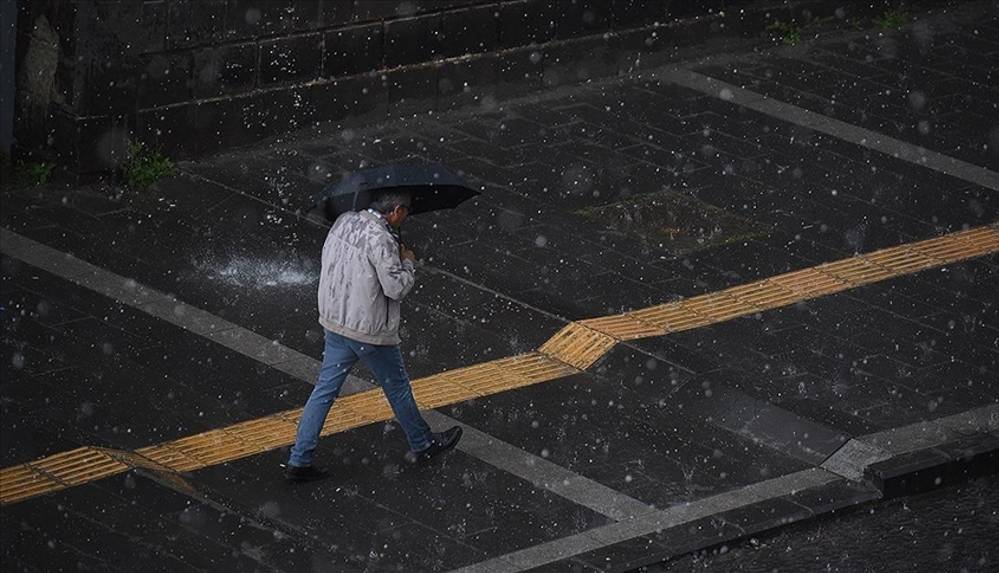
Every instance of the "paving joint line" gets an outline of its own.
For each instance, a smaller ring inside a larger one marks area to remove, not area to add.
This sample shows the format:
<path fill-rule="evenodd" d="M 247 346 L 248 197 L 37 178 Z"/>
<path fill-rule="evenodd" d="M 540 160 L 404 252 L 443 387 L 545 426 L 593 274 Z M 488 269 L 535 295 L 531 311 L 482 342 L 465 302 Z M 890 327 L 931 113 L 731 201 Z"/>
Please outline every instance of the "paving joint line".
<path fill-rule="evenodd" d="M 879 152 L 896 159 L 941 172 L 952 177 L 994 190 L 999 192 L 999 173 L 983 167 L 862 127 L 833 118 L 697 72 L 690 68 L 697 64 L 681 64 L 650 72 L 649 77 L 683 86 L 727 102 L 753 110 L 787 122 L 803 126 Z"/>

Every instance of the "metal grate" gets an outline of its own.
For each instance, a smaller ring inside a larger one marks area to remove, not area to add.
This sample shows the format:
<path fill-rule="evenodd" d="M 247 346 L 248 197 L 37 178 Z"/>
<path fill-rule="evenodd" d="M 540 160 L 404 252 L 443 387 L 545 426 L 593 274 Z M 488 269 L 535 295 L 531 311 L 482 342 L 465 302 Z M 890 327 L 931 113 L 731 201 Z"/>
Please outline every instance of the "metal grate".
<path fill-rule="evenodd" d="M 413 381 L 414 395 L 421 408 L 436 408 L 568 376 L 589 368 L 619 342 L 692 329 L 842 291 L 905 274 L 999 251 L 999 228 L 986 226 L 878 251 L 785 274 L 672 303 L 571 323 L 553 336 L 538 351 L 452 370 Z M 8 504 L 127 471 L 130 467 L 148 467 L 173 472 L 184 472 L 231 461 L 293 443 L 301 408 L 279 413 L 137 450 L 133 455 L 88 446 L 0 470 L 0 503 Z M 390 419 L 393 414 L 381 391 L 376 389 L 339 398 L 323 426 L 323 436 Z"/>

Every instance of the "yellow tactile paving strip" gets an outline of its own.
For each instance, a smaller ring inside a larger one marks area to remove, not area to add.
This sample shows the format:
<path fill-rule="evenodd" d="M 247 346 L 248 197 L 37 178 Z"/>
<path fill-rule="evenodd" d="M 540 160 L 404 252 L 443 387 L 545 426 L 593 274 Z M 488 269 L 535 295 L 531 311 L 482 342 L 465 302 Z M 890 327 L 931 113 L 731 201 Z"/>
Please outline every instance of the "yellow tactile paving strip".
<path fill-rule="evenodd" d="M 573 322 L 554 335 L 538 351 L 452 370 L 412 381 L 417 404 L 428 410 L 572 375 L 588 368 L 620 341 L 667 334 L 704 326 L 877 282 L 886 279 L 999 251 L 999 228 L 993 225 L 945 235 L 937 238 L 894 247 L 777 276 L 680 301 L 630 312 Z M 96 447 L 84 447 L 0 470 L 0 503 L 7 504 L 118 474 L 136 466 L 173 472 L 185 472 L 235 460 L 293 443 L 301 409 L 295 409 L 124 453 Z M 322 429 L 324 436 L 391 419 L 392 411 L 380 390 L 371 390 L 339 398 Z"/>

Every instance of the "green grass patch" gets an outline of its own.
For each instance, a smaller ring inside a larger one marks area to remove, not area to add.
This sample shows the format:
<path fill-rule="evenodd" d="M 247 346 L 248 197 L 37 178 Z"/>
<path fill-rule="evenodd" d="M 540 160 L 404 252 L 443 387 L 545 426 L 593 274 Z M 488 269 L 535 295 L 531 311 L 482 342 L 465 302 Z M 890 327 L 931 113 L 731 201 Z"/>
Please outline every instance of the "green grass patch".
<path fill-rule="evenodd" d="M 129 143 L 129 157 L 121 167 L 122 180 L 129 189 L 140 191 L 146 190 L 153 184 L 163 178 L 172 175 L 175 169 L 174 162 L 159 151 L 149 149 L 143 143 Z"/>

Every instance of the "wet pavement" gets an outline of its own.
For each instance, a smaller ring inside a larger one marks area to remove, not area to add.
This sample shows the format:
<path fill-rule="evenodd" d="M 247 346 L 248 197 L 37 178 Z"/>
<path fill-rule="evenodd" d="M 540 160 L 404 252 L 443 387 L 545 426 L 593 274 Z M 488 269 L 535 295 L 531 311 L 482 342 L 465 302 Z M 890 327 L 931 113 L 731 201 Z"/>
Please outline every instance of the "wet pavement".
<path fill-rule="evenodd" d="M 957 487 L 945 488 L 876 506 L 867 506 L 729 546 L 721 547 L 649 568 L 649 572 L 748 572 L 752 571 L 837 572 L 922 570 L 984 572 L 995 570 L 999 554 L 999 542 L 996 535 L 999 523 L 999 477 L 990 476 Z"/>
<path fill-rule="evenodd" d="M 999 82 L 995 62 L 995 39 L 999 34 L 994 22 L 928 24 L 917 19 L 906 34 L 873 34 L 848 40 L 828 42 L 817 49 L 793 50 L 780 56 L 765 56 L 751 62 L 743 60 L 738 66 L 707 66 L 699 71 L 821 114 L 875 130 L 907 142 L 993 169 L 999 168 L 998 136 L 994 119 L 999 112 L 994 93 Z"/>
<path fill-rule="evenodd" d="M 483 189 L 483 196 L 455 211 L 411 218 L 403 234 L 423 261 L 404 313 L 403 347 L 413 379 L 533 351 L 572 321 L 642 309 L 869 252 L 995 223 L 999 209 L 997 190 L 908 162 L 653 76 L 601 81 L 465 111 L 393 120 L 377 126 L 325 127 L 204 161 L 181 164 L 181 173 L 147 192 L 111 198 L 95 188 L 39 189 L 3 194 L 3 229 L 86 261 L 104 273 L 89 282 L 37 247 L 3 251 L 2 467 L 6 468 L 87 445 L 130 451 L 298 408 L 309 394 L 309 365 L 320 359 L 321 335 L 313 307 L 318 258 L 326 227 L 303 211 L 312 192 L 349 169 L 416 157 L 447 163 Z M 4 564 L 12 570 L 315 570 L 622 570 L 651 557 L 669 557 L 879 496 L 871 486 L 819 468 L 849 440 L 995 406 L 999 399 L 999 261 L 993 253 L 664 336 L 614 341 L 596 363 L 565 376 L 444 406 L 438 411 L 505 445 L 462 449 L 425 468 L 406 465 L 402 434 L 393 422 L 370 424 L 324 439 L 318 455 L 335 473 L 323 483 L 291 488 L 279 478 L 284 446 L 246 457 L 205 458 L 197 470 L 172 474 L 140 468 L 2 506 Z M 886 130 L 880 119 L 915 125 L 891 136 L 994 170 L 994 145 L 982 148 L 996 86 L 979 61 L 999 56 L 999 19 L 987 18 L 945 17 L 912 31 L 691 66 L 693 70 L 824 114 L 850 65 L 879 72 L 860 76 L 851 93 L 870 103 L 888 84 L 924 107 L 862 106 L 868 117 L 835 116 L 869 130 Z M 657 225 L 652 193 L 673 194 L 726 225 Z M 167 321 L 145 302 L 111 297 L 118 280 L 172 296 Z M 920 123 L 941 104 L 949 110 L 941 119 L 971 143 L 958 150 L 950 136 L 921 140 Z M 229 338 L 192 327 L 196 310 L 227 321 Z M 934 56 L 939 46 L 981 54 L 957 68 Z M 607 222 L 610 213 L 640 213 L 647 222 L 633 227 Z M 269 355 L 273 351 L 303 363 L 302 374 Z M 790 57 L 808 68 L 776 77 L 766 70 L 791 70 Z M 958 80 L 936 79 L 941 65 Z M 809 98 L 794 95 L 806 77 Z M 627 520 L 607 508 L 632 508 Z M 664 514 L 665 525 L 640 521 Z M 676 517 L 688 501 L 695 513 Z"/>

